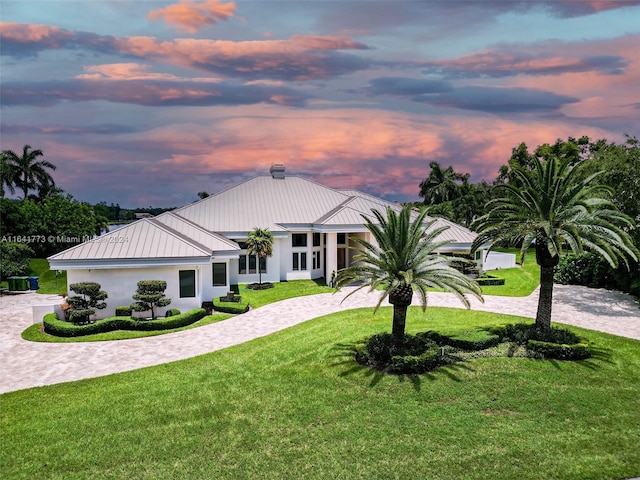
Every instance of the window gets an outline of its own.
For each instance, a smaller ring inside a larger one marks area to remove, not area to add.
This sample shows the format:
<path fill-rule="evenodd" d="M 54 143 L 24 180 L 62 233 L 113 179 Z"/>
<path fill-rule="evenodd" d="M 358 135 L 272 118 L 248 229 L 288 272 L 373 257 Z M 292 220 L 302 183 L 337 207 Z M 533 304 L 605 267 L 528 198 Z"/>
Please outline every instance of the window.
<path fill-rule="evenodd" d="M 346 234 L 344 233 L 338 233 L 337 236 L 337 244 L 342 245 L 346 244 Z"/>
<path fill-rule="evenodd" d="M 297 252 L 293 253 L 293 264 L 292 266 L 293 270 L 307 270 L 307 253 L 305 252 Z"/>
<path fill-rule="evenodd" d="M 292 234 L 292 247 L 306 247 L 307 245 L 307 234 L 305 233 L 303 234 Z"/>
<path fill-rule="evenodd" d="M 180 270 L 179 273 L 179 292 L 180 298 L 190 298 L 195 297 L 196 286 L 195 275 L 195 270 Z"/>
<path fill-rule="evenodd" d="M 212 269 L 213 276 L 212 274 L 213 280 L 213 286 L 226 286 L 227 282 L 226 267 L 226 263 L 213 263 L 212 265 L 213 271 Z"/>
<path fill-rule="evenodd" d="M 321 252 L 319 251 L 314 251 L 313 253 L 312 251 L 312 256 L 313 270 L 321 268 L 320 258 Z"/>
<path fill-rule="evenodd" d="M 313 246 L 315 247 L 319 247 L 321 244 L 321 235 L 319 232 L 315 232 L 314 234 L 313 232 Z"/>
<path fill-rule="evenodd" d="M 257 269 L 258 257 L 254 255 L 242 255 L 242 253 L 239 257 L 239 265 L 238 274 L 253 274 L 258 273 Z M 261 273 L 267 273 L 267 261 L 266 257 L 260 258 L 260 265 Z"/>

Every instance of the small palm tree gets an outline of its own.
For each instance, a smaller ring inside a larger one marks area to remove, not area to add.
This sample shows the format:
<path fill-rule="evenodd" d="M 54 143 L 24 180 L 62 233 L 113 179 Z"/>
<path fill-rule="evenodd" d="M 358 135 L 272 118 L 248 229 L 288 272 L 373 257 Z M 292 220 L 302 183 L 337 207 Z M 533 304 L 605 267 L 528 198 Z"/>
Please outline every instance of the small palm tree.
<path fill-rule="evenodd" d="M 29 190 L 40 190 L 46 187 L 50 189 L 56 186 L 53 179 L 46 169 L 55 170 L 56 166 L 49 162 L 44 160 L 39 161 L 36 159 L 44 154 L 40 149 L 32 150 L 30 144 L 23 147 L 22 157 L 10 150 L 3 151 L 3 162 L 8 163 L 6 168 L 10 169 L 15 186 L 23 190 L 23 199 L 27 198 Z"/>
<path fill-rule="evenodd" d="M 431 287 L 441 289 L 454 293 L 468 309 L 469 307 L 468 293 L 482 301 L 478 284 L 449 265 L 451 261 L 458 260 L 435 251 L 449 242 L 436 241 L 437 237 L 449 227 L 433 228 L 434 220 L 425 224 L 426 213 L 424 210 L 411 221 L 412 209 L 407 205 L 399 212 L 388 206 L 385 214 L 373 209 L 374 221 L 364 215 L 365 225 L 375 240 L 375 244 L 359 238 L 352 239 L 359 244 L 358 252 L 354 257 L 354 265 L 339 271 L 336 278 L 336 289 L 340 288 L 355 282 L 363 282 L 346 297 L 365 287 L 369 287 L 370 291 L 381 288 L 383 292 L 375 308 L 374 314 L 387 296 L 393 307 L 392 340 L 396 346 L 401 346 L 404 341 L 407 307 L 411 304 L 414 290 L 419 294 L 423 311 L 427 308 L 427 289 Z"/>
<path fill-rule="evenodd" d="M 513 164 L 512 183 L 498 184 L 493 190 L 500 195 L 487 204 L 488 212 L 471 225 L 479 233 L 472 247 L 474 251 L 488 244 L 490 249 L 495 245 L 520 245 L 520 261 L 524 261 L 528 248 L 535 246 L 536 260 L 540 267 L 540 291 L 536 319 L 537 328 L 548 331 L 551 327 L 551 321 L 554 267 L 559 263 L 560 255 L 568 249 L 577 254 L 586 249 L 599 254 L 615 267 L 620 259 L 628 266 L 627 257 L 637 260 L 638 253 L 625 229 L 634 227 L 632 219 L 617 210 L 609 199 L 612 190 L 608 187 L 592 183 L 599 173 L 590 176 L 582 180 L 577 179 L 579 169 L 571 165 L 576 161 L 570 158 L 560 159 L 552 157 L 543 162 L 534 156 L 532 171 Z"/>
<path fill-rule="evenodd" d="M 262 285 L 261 276 L 262 271 L 261 268 L 261 258 L 270 257 L 273 255 L 273 236 L 269 229 L 256 227 L 250 232 L 249 232 L 246 244 L 247 246 L 247 251 L 249 255 L 256 255 L 258 258 L 258 262 L 259 284 Z"/>

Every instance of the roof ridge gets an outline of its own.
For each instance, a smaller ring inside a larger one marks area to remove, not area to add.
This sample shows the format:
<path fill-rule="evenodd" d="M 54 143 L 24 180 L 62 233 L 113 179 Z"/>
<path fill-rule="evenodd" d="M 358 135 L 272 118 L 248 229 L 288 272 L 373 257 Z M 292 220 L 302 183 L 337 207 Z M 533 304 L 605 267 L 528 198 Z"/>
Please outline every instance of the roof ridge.
<path fill-rule="evenodd" d="M 235 247 L 235 242 L 220 234 L 215 232 L 212 232 L 208 230 L 194 222 L 186 218 L 181 215 L 171 212 L 165 212 L 165 213 L 173 216 L 195 228 L 208 235 L 212 236 L 226 244 L 231 247 Z M 185 234 L 180 234 L 188 238 Z M 169 228 L 166 224 L 162 223 Z M 166 214 L 163 213 L 161 216 Z"/>
<path fill-rule="evenodd" d="M 317 219 L 312 223 L 316 224 L 320 224 L 327 221 L 336 215 L 345 208 L 347 207 L 348 203 L 352 202 L 356 197 L 350 196 L 345 200 L 341 203 Z"/>
<path fill-rule="evenodd" d="M 165 231 L 169 234 L 197 249 L 208 255 L 212 255 L 213 252 L 207 247 L 192 239 L 172 228 L 166 225 L 154 218 L 145 218 L 144 220 Z"/>

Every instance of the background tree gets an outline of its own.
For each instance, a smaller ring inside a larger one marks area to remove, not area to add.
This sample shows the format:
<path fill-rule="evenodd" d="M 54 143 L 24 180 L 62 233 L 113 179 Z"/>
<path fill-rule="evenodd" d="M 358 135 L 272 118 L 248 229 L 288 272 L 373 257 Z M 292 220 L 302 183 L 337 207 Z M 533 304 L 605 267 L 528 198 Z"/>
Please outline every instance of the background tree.
<path fill-rule="evenodd" d="M 535 245 L 536 260 L 540 267 L 540 291 L 535 325 L 542 330 L 550 330 L 554 274 L 554 268 L 558 263 L 561 255 L 567 248 L 578 254 L 585 249 L 595 252 L 607 260 L 611 265 L 616 266 L 620 258 L 628 268 L 628 259 L 637 260 L 637 252 L 625 228 L 633 228 L 633 221 L 618 210 L 609 199 L 611 188 L 593 183 L 598 174 L 580 180 L 578 176 L 579 168 L 574 166 L 578 160 L 572 155 L 566 155 L 561 159 L 551 155 L 546 161 L 535 155 L 532 159 L 534 170 L 511 162 L 507 182 L 493 187 L 498 196 L 487 205 L 488 212 L 471 225 L 479 233 L 472 247 L 474 251 L 488 243 L 490 248 L 497 244 L 520 245 L 520 261 L 524 261 L 528 248 Z"/>
<path fill-rule="evenodd" d="M 27 243 L 7 242 L 0 242 L 0 280 L 5 280 L 9 277 L 14 276 L 26 276 L 29 272 L 29 261 L 34 252 L 30 248 Z"/>
<path fill-rule="evenodd" d="M 411 304 L 414 290 L 419 294 L 423 311 L 427 308 L 427 288 L 437 288 L 454 293 L 468 309 L 469 305 L 468 293 L 483 301 L 478 284 L 448 264 L 457 259 L 437 253 L 436 250 L 449 242 L 436 240 L 449 227 L 433 228 L 434 220 L 425 224 L 426 211 L 422 211 L 412 220 L 412 208 L 406 205 L 399 213 L 389 206 L 385 214 L 373 209 L 374 220 L 363 216 L 367 228 L 375 240 L 374 244 L 359 238 L 352 239 L 358 244 L 358 253 L 354 255 L 354 264 L 338 272 L 336 279 L 336 288 L 341 288 L 355 282 L 362 282 L 350 295 L 363 288 L 368 288 L 372 291 L 381 288 L 383 292 L 373 312 L 377 311 L 384 299 L 388 298 L 393 307 L 392 336 L 394 345 L 401 346 L 404 341 L 407 307 Z"/>
<path fill-rule="evenodd" d="M 420 183 L 420 191 L 419 195 L 424 198 L 424 205 L 431 205 L 440 204 L 454 199 L 459 196 L 460 190 L 464 184 L 468 183 L 469 174 L 462 174 L 454 171 L 452 165 L 443 170 L 438 161 L 433 161 L 428 164 L 431 169 L 429 176 Z"/>
<path fill-rule="evenodd" d="M 273 236 L 269 229 L 256 227 L 249 233 L 246 243 L 247 247 L 247 253 L 250 255 L 256 255 L 258 258 L 259 285 L 262 285 L 261 276 L 262 271 L 261 266 L 261 259 L 273 256 Z"/>
<path fill-rule="evenodd" d="M 22 155 L 20 156 L 10 150 L 4 150 L 3 155 L 5 160 L 8 164 L 9 168 L 13 171 L 15 186 L 23 190 L 23 199 L 27 198 L 29 190 L 37 190 L 44 187 L 51 188 L 56 185 L 47 169 L 51 170 L 55 170 L 56 166 L 49 162 L 44 160 L 38 160 L 38 157 L 42 156 L 43 152 L 40 149 L 32 150 L 30 145 L 24 145 Z"/>
<path fill-rule="evenodd" d="M 15 193 L 16 181 L 16 170 L 12 166 L 9 161 L 4 152 L 0 153 L 0 198 L 4 198 L 7 190 L 11 194 Z"/>
<path fill-rule="evenodd" d="M 156 319 L 156 307 L 165 307 L 171 303 L 171 299 L 166 297 L 165 292 L 167 285 L 165 281 L 155 280 L 142 280 L 137 283 L 137 291 L 132 298 L 138 301 L 131 304 L 132 310 L 139 312 L 148 311 L 150 310 L 152 315 L 152 319 Z"/>
<path fill-rule="evenodd" d="M 103 301 L 108 298 L 107 292 L 101 290 L 101 284 L 94 282 L 80 282 L 69 285 L 70 290 L 79 295 L 67 297 L 66 301 L 72 308 L 69 314 L 70 321 L 74 323 L 86 323 L 90 321 L 90 316 L 95 314 L 95 309 L 104 309 L 108 305 Z"/>

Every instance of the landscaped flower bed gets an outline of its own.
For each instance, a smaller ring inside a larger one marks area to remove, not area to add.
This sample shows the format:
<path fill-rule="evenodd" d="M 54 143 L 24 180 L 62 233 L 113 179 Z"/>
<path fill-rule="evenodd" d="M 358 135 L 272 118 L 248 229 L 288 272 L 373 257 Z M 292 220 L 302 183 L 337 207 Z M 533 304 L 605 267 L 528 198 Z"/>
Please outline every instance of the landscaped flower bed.
<path fill-rule="evenodd" d="M 113 317 L 107 318 L 85 325 L 78 325 L 58 319 L 54 313 L 46 314 L 43 319 L 44 332 L 54 336 L 65 337 L 75 337 L 103 333 L 116 330 L 132 330 L 147 331 L 166 330 L 183 327 L 194 323 L 201 319 L 206 315 L 206 310 L 199 308 L 181 314 L 154 320 L 143 320 L 130 317 Z"/>
<path fill-rule="evenodd" d="M 387 333 L 375 334 L 356 346 L 355 351 L 355 359 L 360 364 L 378 370 L 396 374 L 415 374 L 424 373 L 440 366 L 478 357 L 525 357 L 541 359 L 572 360 L 581 360 L 591 357 L 588 341 L 563 328 L 554 327 L 549 331 L 540 331 L 532 324 L 509 324 L 459 332 L 453 335 L 446 335 L 433 331 L 421 332 L 415 335 L 405 334 L 403 346 L 394 346 L 391 334 Z"/>

